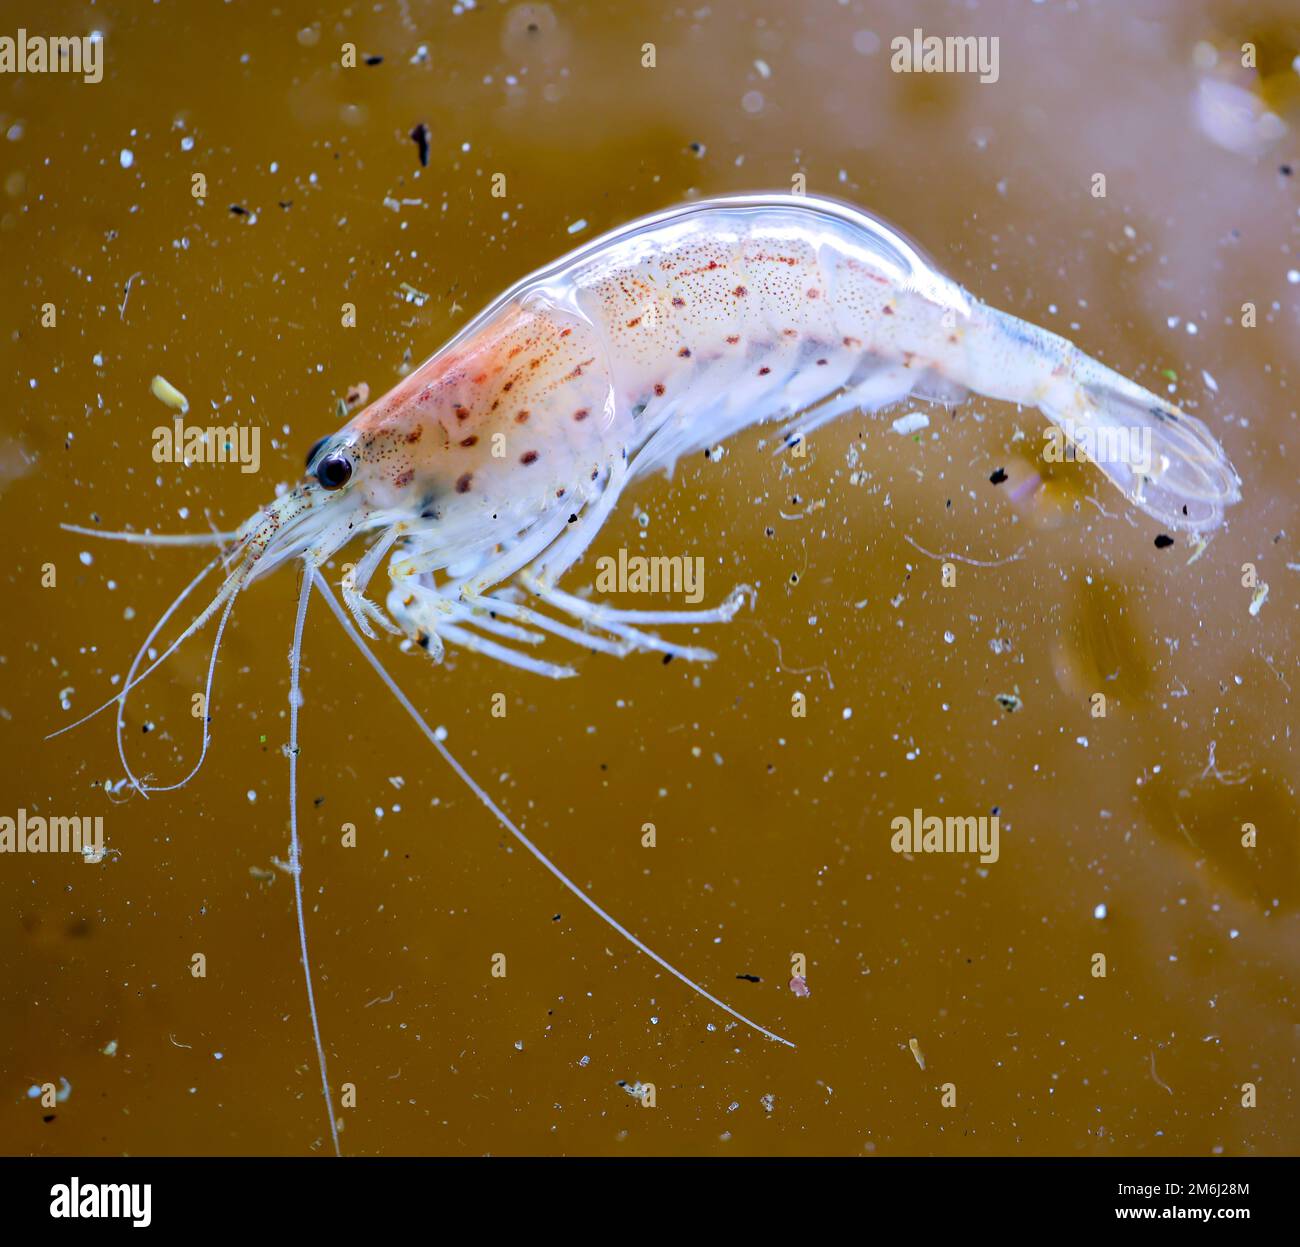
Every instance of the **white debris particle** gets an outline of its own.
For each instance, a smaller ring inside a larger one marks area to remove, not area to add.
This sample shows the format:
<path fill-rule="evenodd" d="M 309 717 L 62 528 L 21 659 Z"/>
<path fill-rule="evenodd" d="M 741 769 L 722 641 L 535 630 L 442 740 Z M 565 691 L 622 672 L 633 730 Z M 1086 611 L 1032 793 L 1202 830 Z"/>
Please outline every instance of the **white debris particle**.
<path fill-rule="evenodd" d="M 79 552 L 79 561 L 85 566 L 90 566 L 93 562 L 93 557 L 90 552 L 86 551 Z"/>
<path fill-rule="evenodd" d="M 252 803 L 256 802 L 257 796 L 256 791 L 249 789 L 246 795 L 249 802 Z"/>
<path fill-rule="evenodd" d="M 1108 910 L 1105 903 L 1100 903 L 1095 906 L 1093 913 L 1094 918 L 1098 920 L 1102 920 L 1106 918 Z"/>
<path fill-rule="evenodd" d="M 120 165 L 124 170 L 132 167 L 134 160 L 134 153 L 129 149 L 125 148 L 120 151 L 119 158 Z"/>
<path fill-rule="evenodd" d="M 926 1067 L 925 1059 L 918 1042 L 917 1038 L 909 1038 L 909 1047 L 920 1069 L 924 1071 Z"/>
<path fill-rule="evenodd" d="M 892 423 L 893 430 L 900 435 L 907 435 L 928 427 L 930 423 L 929 416 L 922 412 L 911 412 L 895 419 Z"/>
<path fill-rule="evenodd" d="M 581 218 L 567 226 L 567 233 L 573 235 L 578 233 L 587 228 L 588 222 Z"/>
<path fill-rule="evenodd" d="M 1257 616 L 1259 612 L 1269 595 L 1269 584 L 1261 582 L 1255 592 L 1248 609 L 1249 614 L 1253 617 Z"/>
<path fill-rule="evenodd" d="M 760 1102 L 765 1111 L 769 1113 L 773 1112 L 775 1097 L 773 1093 L 767 1093 L 760 1098 Z"/>

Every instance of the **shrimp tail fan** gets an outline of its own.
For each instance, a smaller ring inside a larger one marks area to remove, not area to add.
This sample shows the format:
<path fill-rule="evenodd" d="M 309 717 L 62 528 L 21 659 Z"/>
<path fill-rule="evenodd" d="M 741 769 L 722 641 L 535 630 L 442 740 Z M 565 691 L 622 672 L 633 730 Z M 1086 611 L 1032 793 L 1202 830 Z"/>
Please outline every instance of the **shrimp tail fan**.
<path fill-rule="evenodd" d="M 1076 457 L 1094 462 L 1137 507 L 1167 526 L 1193 532 L 1211 531 L 1223 522 L 1225 508 L 1240 500 L 1240 479 L 1221 446 L 1205 424 L 1089 357 L 1078 357 L 1073 368 L 1061 375 L 1039 402 L 1041 409 L 1075 448 Z"/>

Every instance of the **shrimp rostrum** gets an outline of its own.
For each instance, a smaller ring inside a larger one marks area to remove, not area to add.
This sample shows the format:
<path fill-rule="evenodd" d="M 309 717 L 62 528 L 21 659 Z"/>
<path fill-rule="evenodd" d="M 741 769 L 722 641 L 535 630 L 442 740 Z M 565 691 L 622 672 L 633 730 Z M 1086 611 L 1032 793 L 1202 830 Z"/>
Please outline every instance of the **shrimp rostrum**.
<path fill-rule="evenodd" d="M 372 664 L 388 679 L 355 630 L 373 638 L 377 627 L 408 638 L 438 659 L 451 644 L 547 677 L 571 676 L 573 668 L 538 651 L 547 637 L 613 656 L 644 650 L 704 661 L 709 651 L 674 641 L 665 628 L 726 622 L 752 594 L 743 584 L 718 605 L 678 611 L 627 610 L 566 591 L 560 582 L 581 558 L 632 481 L 755 424 L 781 420 L 781 446 L 791 446 L 843 414 L 879 411 L 909 396 L 955 402 L 971 392 L 1038 409 L 1138 508 L 1168 527 L 1196 532 L 1213 530 L 1239 495 L 1238 475 L 1205 425 L 1052 334 L 983 304 L 936 270 L 904 237 L 858 209 L 812 196 L 758 195 L 705 200 L 633 222 L 588 244 L 513 286 L 400 383 L 312 449 L 304 479 L 226 538 L 228 575 L 216 595 L 148 669 L 135 674 L 146 648 L 198 579 L 158 623 L 116 697 L 119 725 L 127 692 L 218 611 L 218 637 L 236 597 L 254 579 L 290 559 L 306 564 L 293 653 L 295 693 L 303 617 L 311 585 L 319 587 Z M 345 615 L 317 570 L 356 537 L 376 535 L 342 582 Z M 211 538 L 99 533 L 145 543 L 202 544 Z M 386 556 L 388 587 L 380 605 L 367 591 Z M 388 682 L 436 745 L 416 709 Z M 523 834 L 476 788 L 514 835 Z M 530 842 L 528 848 L 569 885 Z"/>

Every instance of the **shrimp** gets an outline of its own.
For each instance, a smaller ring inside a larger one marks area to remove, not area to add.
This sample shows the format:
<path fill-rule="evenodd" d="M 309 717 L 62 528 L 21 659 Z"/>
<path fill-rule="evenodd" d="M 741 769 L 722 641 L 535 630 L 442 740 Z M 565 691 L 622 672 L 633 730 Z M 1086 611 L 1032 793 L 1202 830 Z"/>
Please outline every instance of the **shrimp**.
<path fill-rule="evenodd" d="M 569 678 L 575 668 L 532 653 L 548 636 L 618 658 L 640 650 L 704 662 L 712 653 L 662 637 L 660 628 L 728 622 L 755 593 L 741 584 L 719 606 L 677 611 L 627 610 L 560 588 L 632 482 L 753 425 L 782 419 L 781 447 L 792 447 L 844 413 L 880 411 L 909 396 L 955 404 L 971 392 L 1038 409 L 1141 510 L 1167 526 L 1200 533 L 1217 527 L 1240 494 L 1238 475 L 1204 424 L 1087 356 L 1066 340 L 981 303 L 941 273 L 902 235 L 858 209 L 825 198 L 772 194 L 709 199 L 647 217 L 603 236 L 514 285 L 401 382 L 311 449 L 303 479 L 232 534 L 158 535 L 72 530 L 144 544 L 225 546 L 227 577 L 209 603 L 144 671 L 136 673 L 155 636 L 218 560 L 195 577 L 154 627 L 117 695 L 78 723 L 117 703 L 119 751 L 133 788 L 143 794 L 170 789 L 147 785 L 131 773 L 120 743 L 127 694 L 220 611 L 220 620 L 207 674 L 209 694 L 222 630 L 239 593 L 285 561 L 305 565 L 291 651 L 290 860 L 313 1034 L 335 1149 L 338 1140 L 307 952 L 296 814 L 297 733 L 302 637 L 313 586 L 424 735 L 507 831 L 599 917 L 696 993 L 769 1039 L 788 1041 L 738 1013 L 659 956 L 588 897 L 509 818 L 463 769 L 364 641 L 381 629 L 408 639 L 439 660 L 450 644 L 544 677 Z M 378 534 L 342 580 L 343 603 L 336 599 L 319 570 L 355 538 Z M 386 555 L 389 586 L 381 608 L 366 592 Z"/>

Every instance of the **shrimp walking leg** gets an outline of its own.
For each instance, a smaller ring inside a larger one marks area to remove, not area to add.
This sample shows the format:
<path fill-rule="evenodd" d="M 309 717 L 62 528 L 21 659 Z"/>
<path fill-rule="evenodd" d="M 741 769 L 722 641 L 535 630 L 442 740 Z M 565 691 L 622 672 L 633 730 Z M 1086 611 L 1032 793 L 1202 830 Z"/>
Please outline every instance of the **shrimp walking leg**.
<path fill-rule="evenodd" d="M 505 615 L 518 621 L 543 630 L 579 646 L 623 658 L 636 648 L 628 641 L 615 641 L 603 636 L 566 625 L 529 608 L 507 600 L 496 594 L 489 596 L 466 599 L 481 612 Z M 476 617 L 476 624 L 481 621 Z"/>
<path fill-rule="evenodd" d="M 611 465 L 602 489 L 594 504 L 587 507 L 569 529 L 537 562 L 531 572 L 532 578 L 543 584 L 554 584 L 580 559 L 605 523 L 628 480 L 628 467 L 621 455 Z"/>
<path fill-rule="evenodd" d="M 700 648 L 681 646 L 621 622 L 610 616 L 618 614 L 602 604 L 590 603 L 544 583 L 525 573 L 520 579 L 540 599 L 564 613 L 627 641 L 633 649 L 648 650 L 659 652 L 690 661 L 711 661 L 716 657 L 711 651 Z M 682 622 L 669 618 L 662 622 Z M 701 622 L 692 618 L 691 622 Z"/>
<path fill-rule="evenodd" d="M 533 658 L 519 651 L 480 636 L 456 624 L 441 623 L 439 630 L 443 639 L 468 650 L 531 673 L 554 679 L 570 678 L 578 674 L 573 668 Z"/>

